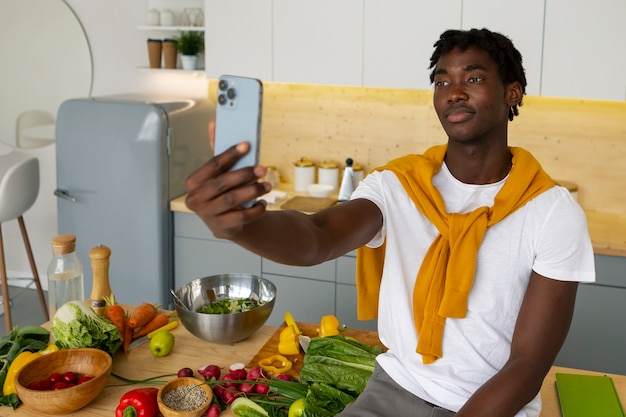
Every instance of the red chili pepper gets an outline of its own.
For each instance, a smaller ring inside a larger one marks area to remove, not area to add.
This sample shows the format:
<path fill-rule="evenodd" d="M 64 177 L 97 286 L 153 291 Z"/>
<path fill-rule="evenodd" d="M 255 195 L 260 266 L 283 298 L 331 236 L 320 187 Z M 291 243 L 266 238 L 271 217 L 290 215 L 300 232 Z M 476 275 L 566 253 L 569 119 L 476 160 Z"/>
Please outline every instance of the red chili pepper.
<path fill-rule="evenodd" d="M 129 391 L 122 396 L 116 410 L 115 417 L 156 417 L 159 411 L 157 399 L 158 389 L 156 388 L 140 388 Z"/>

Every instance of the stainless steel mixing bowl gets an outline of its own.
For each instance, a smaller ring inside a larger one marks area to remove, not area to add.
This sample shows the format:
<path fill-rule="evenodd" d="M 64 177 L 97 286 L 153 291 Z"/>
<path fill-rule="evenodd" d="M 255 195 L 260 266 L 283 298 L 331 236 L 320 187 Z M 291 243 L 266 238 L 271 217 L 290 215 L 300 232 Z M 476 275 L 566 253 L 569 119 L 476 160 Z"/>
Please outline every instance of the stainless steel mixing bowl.
<path fill-rule="evenodd" d="M 193 280 L 175 291 L 174 305 L 181 322 L 190 333 L 197 337 L 214 343 L 227 344 L 236 342 L 245 339 L 262 327 L 269 317 L 274 306 L 276 294 L 276 286 L 268 280 L 254 275 L 241 273 L 228 273 L 230 274 L 215 275 Z M 265 302 L 264 304 L 250 311 L 228 314 L 212 314 L 198 313 L 197 310 L 211 301 L 212 293 L 218 301 L 223 298 L 250 298 Z M 181 301 L 185 305 L 180 305 Z"/>

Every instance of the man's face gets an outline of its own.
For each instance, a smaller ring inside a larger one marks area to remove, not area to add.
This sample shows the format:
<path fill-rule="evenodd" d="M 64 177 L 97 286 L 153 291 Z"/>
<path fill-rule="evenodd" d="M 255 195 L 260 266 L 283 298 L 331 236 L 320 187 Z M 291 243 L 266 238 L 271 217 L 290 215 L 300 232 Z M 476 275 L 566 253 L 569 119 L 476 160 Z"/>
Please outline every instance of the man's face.
<path fill-rule="evenodd" d="M 475 46 L 471 46 L 463 52 L 456 48 L 439 58 L 436 66 L 434 80 L 434 106 L 440 121 L 450 140 L 463 142 L 489 140 L 506 140 L 506 129 L 510 107 L 515 103 L 511 96 L 511 89 L 515 83 L 505 87 L 499 76 L 497 64 L 487 52 Z"/>

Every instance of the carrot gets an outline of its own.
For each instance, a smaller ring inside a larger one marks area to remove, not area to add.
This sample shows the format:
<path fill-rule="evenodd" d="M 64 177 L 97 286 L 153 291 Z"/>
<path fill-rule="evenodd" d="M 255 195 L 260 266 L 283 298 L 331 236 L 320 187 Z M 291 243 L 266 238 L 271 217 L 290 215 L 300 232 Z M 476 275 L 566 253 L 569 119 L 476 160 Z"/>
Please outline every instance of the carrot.
<path fill-rule="evenodd" d="M 131 329 L 135 329 L 143 326 L 153 319 L 157 314 L 157 307 L 150 303 L 142 303 L 132 312 L 127 324 Z"/>
<path fill-rule="evenodd" d="M 120 336 L 124 337 L 126 324 L 126 312 L 123 307 L 115 302 L 115 298 L 112 293 L 109 297 L 105 297 L 106 307 L 103 314 L 105 318 L 115 325 L 119 332 Z"/>
<path fill-rule="evenodd" d="M 129 347 L 133 337 L 133 330 L 130 326 L 128 322 L 131 320 L 129 318 L 126 322 L 125 328 L 125 332 L 123 338 L 123 350 L 126 355 L 129 351 Z"/>
<path fill-rule="evenodd" d="M 156 315 L 153 319 L 142 327 L 138 329 L 134 332 L 133 339 L 135 339 L 144 336 L 153 331 L 165 325 L 169 322 L 169 315 L 166 313 L 161 313 Z"/>

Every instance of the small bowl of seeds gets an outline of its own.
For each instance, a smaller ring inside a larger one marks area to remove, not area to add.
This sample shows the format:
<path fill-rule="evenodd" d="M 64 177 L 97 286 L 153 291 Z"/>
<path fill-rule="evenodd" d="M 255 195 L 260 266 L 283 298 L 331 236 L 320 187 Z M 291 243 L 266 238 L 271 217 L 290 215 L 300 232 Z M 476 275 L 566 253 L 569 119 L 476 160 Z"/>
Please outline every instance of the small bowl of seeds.
<path fill-rule="evenodd" d="M 212 389 L 205 381 L 192 377 L 182 377 L 171 380 L 160 388 L 157 397 L 159 409 L 164 417 L 200 417 L 206 412 L 211 403 L 213 395 Z"/>

